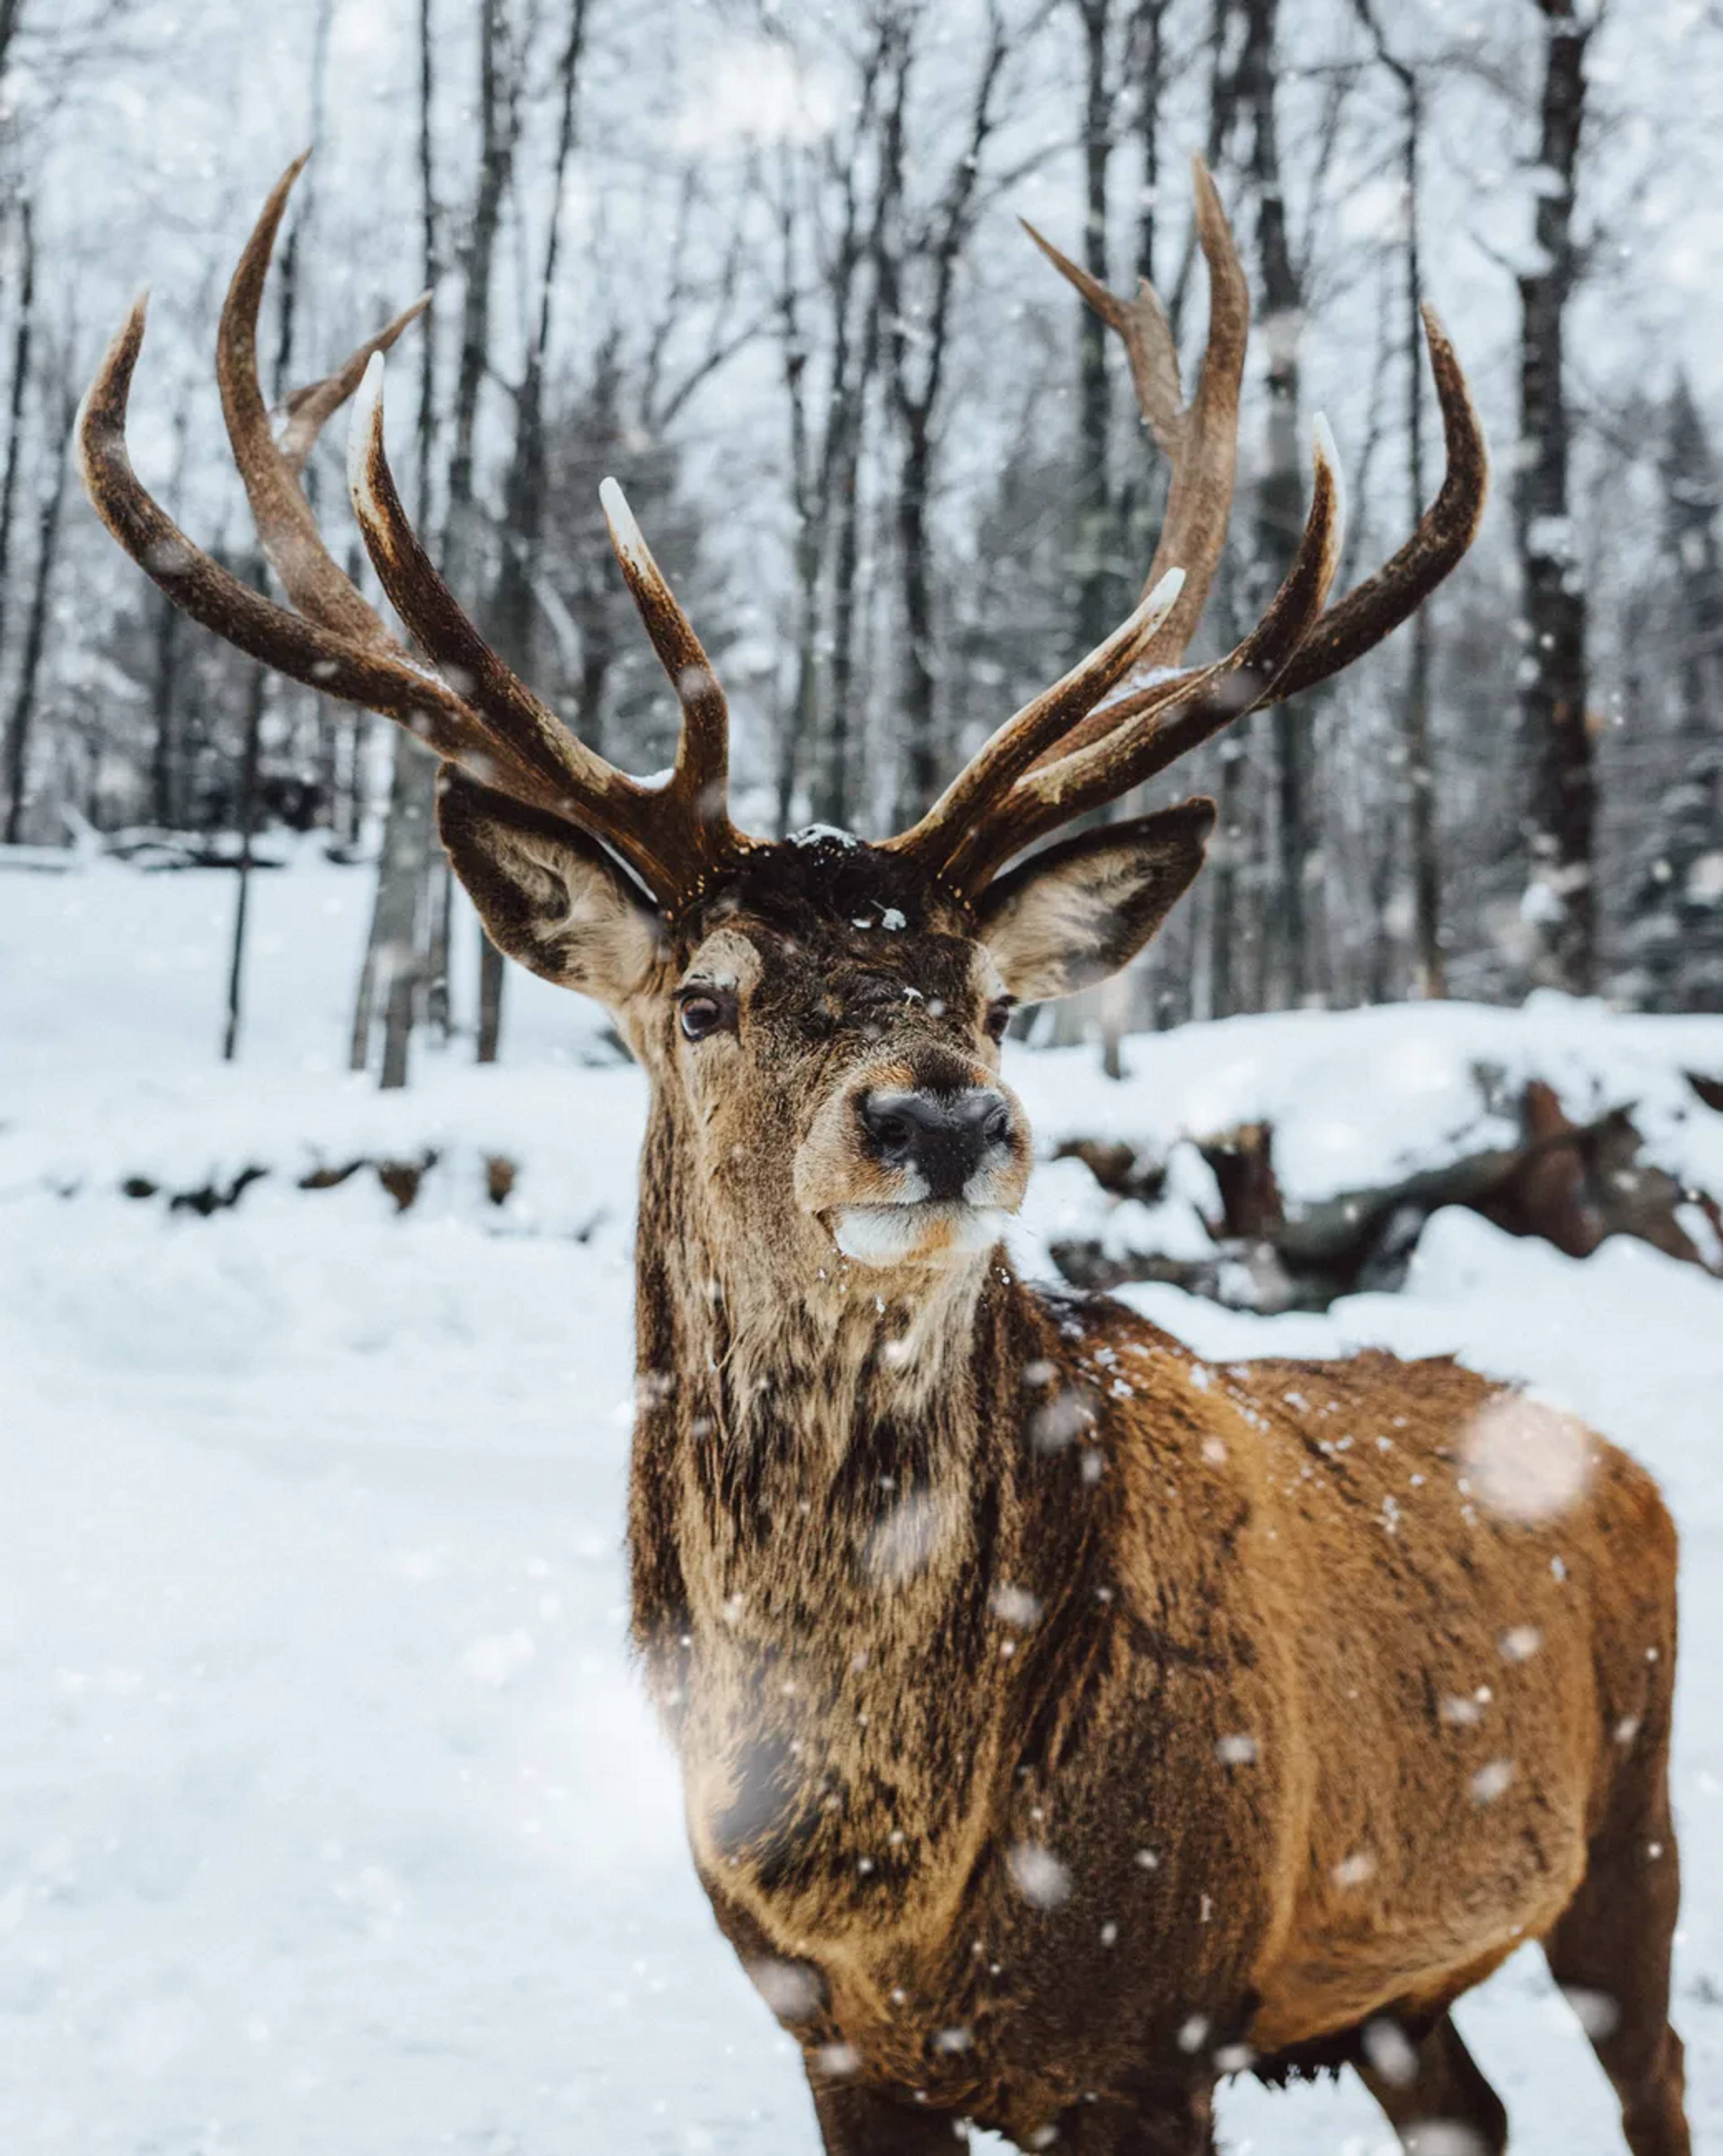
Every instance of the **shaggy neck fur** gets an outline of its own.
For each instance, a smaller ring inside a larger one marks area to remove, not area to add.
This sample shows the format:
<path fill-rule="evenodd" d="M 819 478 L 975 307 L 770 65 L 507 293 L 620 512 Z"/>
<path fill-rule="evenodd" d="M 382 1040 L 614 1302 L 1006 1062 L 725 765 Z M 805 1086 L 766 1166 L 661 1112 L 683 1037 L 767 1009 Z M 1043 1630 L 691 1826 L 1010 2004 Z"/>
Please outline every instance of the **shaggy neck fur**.
<path fill-rule="evenodd" d="M 997 1646 L 990 1604 L 1017 1532 L 1022 1505 L 1012 1448 L 987 1435 L 1015 1426 L 1021 1368 L 1035 1358 L 1033 1306 L 996 1255 L 946 1269 L 872 1273 L 829 1253 L 793 1280 L 771 1254 L 720 1236 L 697 1206 L 674 1105 L 659 1096 L 646 1145 L 638 1249 L 640 1389 L 631 1518 L 635 1634 L 682 1756 L 695 1851 L 710 1886 L 745 1902 L 763 1897 L 808 1935 L 864 1917 L 868 1929 L 927 1921 L 915 1902 L 931 1880 L 961 1880 L 976 1790 L 990 1768 L 985 1723 L 924 1682 L 929 1652 L 983 1688 Z"/>

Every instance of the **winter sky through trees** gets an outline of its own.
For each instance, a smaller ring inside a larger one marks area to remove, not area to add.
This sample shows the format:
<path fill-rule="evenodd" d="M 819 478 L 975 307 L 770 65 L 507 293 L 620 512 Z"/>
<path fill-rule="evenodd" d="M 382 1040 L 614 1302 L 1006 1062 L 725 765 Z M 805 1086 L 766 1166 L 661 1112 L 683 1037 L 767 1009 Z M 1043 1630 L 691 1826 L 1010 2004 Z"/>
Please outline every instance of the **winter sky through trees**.
<path fill-rule="evenodd" d="M 1251 277 L 1256 321 L 1231 544 L 1204 637 L 1230 642 L 1273 581 L 1270 382 L 1293 367 L 1300 485 L 1316 413 L 1333 422 L 1351 495 L 1346 578 L 1362 576 L 1398 543 L 1441 474 L 1434 400 L 1408 369 L 1408 244 L 1475 386 L 1495 454 L 1495 496 L 1478 548 L 1428 615 L 1336 690 L 1204 752 L 1189 781 L 1223 798 L 1218 865 L 1134 988 L 1135 1019 L 1414 992 L 1433 952 L 1454 993 L 1506 996 L 1542 978 L 1677 1007 L 1716 997 L 1720 968 L 1714 441 L 1723 413 L 1715 286 L 1723 25 L 1699 0 L 1638 10 L 1384 0 L 999 0 L 792 7 L 700 0 L 290 0 L 262 15 L 223 0 L 24 0 L 4 11 L 4 270 L 0 327 L 10 418 L 0 650 L 13 838 L 61 844 L 68 805 L 99 826 L 234 827 L 241 819 L 249 671 L 167 618 L 71 493 L 54 503 L 69 403 L 141 282 L 155 295 L 131 424 L 137 465 L 195 535 L 244 567 L 249 542 L 209 370 L 225 277 L 264 196 L 291 155 L 315 145 L 286 223 L 264 332 L 271 388 L 310 378 L 428 283 L 434 303 L 389 362 L 390 435 L 420 516 L 461 593 L 562 709 L 639 769 L 664 760 L 667 707 L 604 552 L 595 481 L 615 468 L 720 659 L 736 709 L 741 798 L 759 829 L 818 816 L 876 829 L 1131 603 L 1151 546 L 1161 485 L 1121 362 L 1019 231 L 1022 215 L 1125 290 L 1146 268 L 1173 307 L 1189 367 L 1201 347 L 1205 292 L 1191 246 L 1189 152 L 1209 153 Z M 376 729 L 274 685 L 263 693 L 252 820 L 291 813 L 353 839 L 388 790 Z M 1536 797 L 1557 786 L 1528 685 L 1541 665 L 1576 689 L 1596 824 L 1570 844 Z M 1528 316 L 1537 285 L 1559 283 L 1560 406 L 1522 415 Z M 1550 89 L 1562 41 L 1577 47 L 1569 199 Z M 341 552 L 349 542 L 336 445 L 320 452 L 312 486 Z M 1575 959 L 1555 927 L 1582 891 L 1597 916 L 1594 949 Z M 434 892 L 417 905 L 420 1002 L 441 933 Z M 1577 674 L 1548 613 L 1583 603 Z M 1428 781 L 1406 719 L 1413 696 L 1427 707 Z"/>

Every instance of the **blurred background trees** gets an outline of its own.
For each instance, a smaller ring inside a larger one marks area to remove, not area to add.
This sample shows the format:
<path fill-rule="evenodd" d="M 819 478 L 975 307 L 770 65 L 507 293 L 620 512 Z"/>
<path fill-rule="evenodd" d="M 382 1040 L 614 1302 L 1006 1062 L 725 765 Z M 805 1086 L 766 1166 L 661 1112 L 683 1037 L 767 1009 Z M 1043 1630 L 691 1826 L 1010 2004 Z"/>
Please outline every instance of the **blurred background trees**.
<path fill-rule="evenodd" d="M 1351 486 L 1347 578 L 1397 546 L 1441 468 L 1415 320 L 1421 298 L 1440 306 L 1473 378 L 1495 449 L 1498 494 L 1477 550 L 1422 618 L 1336 685 L 1210 745 L 1182 782 L 1222 801 L 1213 868 L 1120 992 L 1062 1023 L 1134 1028 L 1258 1008 L 1445 993 L 1505 999 L 1541 983 L 1664 1009 L 1723 1002 L 1723 621 L 1716 434 L 1723 398 L 1715 100 L 1723 91 L 1723 28 L 1698 4 L 1628 20 L 1590 0 L 1526 0 L 1475 10 L 1421 0 L 838 0 L 821 11 L 736 0 L 282 0 L 263 18 L 236 0 L 0 0 L 0 830 L 18 858 L 90 829 L 161 860 L 244 860 L 282 827 L 309 832 L 377 880 L 372 938 L 355 1008 L 353 1060 L 402 1083 L 418 1040 L 505 1045 L 503 976 L 431 844 L 429 760 L 385 725 L 272 683 L 178 619 L 110 546 L 66 476 L 72 403 L 138 281 L 157 293 L 133 408 L 136 462 L 184 523 L 243 573 L 260 572 L 222 437 L 209 360 L 223 281 L 265 192 L 293 153 L 315 144 L 278 255 L 265 375 L 278 393 L 320 372 L 424 285 L 435 300 L 389 362 L 394 456 L 452 585 L 505 653 L 588 739 L 644 772 L 667 760 L 674 711 L 610 563 L 595 487 L 614 470 L 719 659 L 736 712 L 740 807 L 763 830 L 818 819 L 873 832 L 925 803 L 959 757 L 1128 607 L 1151 553 L 1163 483 L 1115 347 L 1018 233 L 1021 213 L 1117 290 L 1152 275 L 1192 365 L 1205 328 L 1185 156 L 1210 158 L 1251 277 L 1255 321 L 1231 541 L 1198 648 L 1232 641 L 1277 581 L 1302 515 L 1313 414 L 1332 418 Z M 352 547 L 336 444 L 320 452 L 310 485 L 340 552 Z"/>

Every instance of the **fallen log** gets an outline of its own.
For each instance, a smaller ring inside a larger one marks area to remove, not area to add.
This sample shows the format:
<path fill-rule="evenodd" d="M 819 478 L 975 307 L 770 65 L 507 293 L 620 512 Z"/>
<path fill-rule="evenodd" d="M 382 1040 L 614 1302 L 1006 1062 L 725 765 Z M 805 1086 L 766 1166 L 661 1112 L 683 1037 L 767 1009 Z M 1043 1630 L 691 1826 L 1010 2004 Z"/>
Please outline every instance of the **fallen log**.
<path fill-rule="evenodd" d="M 1323 1309 L 1343 1294 L 1401 1288 L 1425 1220 L 1444 1206 L 1464 1205 L 1515 1236 L 1539 1237 L 1572 1257 L 1587 1257 L 1610 1235 L 1628 1234 L 1680 1260 L 1723 1275 L 1723 1208 L 1713 1194 L 1686 1188 L 1664 1168 L 1644 1159 L 1631 1106 L 1616 1106 L 1585 1124 L 1573 1122 L 1547 1083 L 1533 1079 L 1520 1095 L 1519 1142 L 1485 1149 L 1380 1185 L 1288 1207 L 1274 1172 L 1272 1127 L 1255 1122 L 1197 1142 L 1218 1190 L 1223 1214 L 1207 1224 L 1216 1244 L 1213 1259 L 1118 1249 L 1116 1240 L 1068 1239 L 1054 1247 L 1054 1261 L 1074 1286 L 1105 1290 L 1136 1281 L 1169 1281 L 1212 1300 L 1264 1310 Z M 1128 1144 L 1076 1139 L 1062 1145 L 1059 1156 L 1082 1159 L 1110 1196 L 1154 1199 L 1164 1183 L 1164 1165 L 1141 1158 Z M 1680 1216 L 1690 1206 L 1711 1228 L 1686 1225 Z"/>

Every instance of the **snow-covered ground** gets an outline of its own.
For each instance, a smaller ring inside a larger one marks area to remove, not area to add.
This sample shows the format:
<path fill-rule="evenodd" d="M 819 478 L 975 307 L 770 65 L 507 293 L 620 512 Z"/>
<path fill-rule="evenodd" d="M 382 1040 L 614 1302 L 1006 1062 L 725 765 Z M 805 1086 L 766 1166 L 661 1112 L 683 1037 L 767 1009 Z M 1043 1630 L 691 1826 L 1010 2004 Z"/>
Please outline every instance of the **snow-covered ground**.
<path fill-rule="evenodd" d="M 309 862 L 259 879 L 243 1061 L 216 1063 L 230 877 L 121 870 L 0 876 L 0 2149 L 84 2156 L 593 2156 L 707 2150 L 792 2156 L 817 2146 L 794 2057 L 715 1933 L 683 1850 L 674 1775 L 627 1666 L 620 1545 L 631 1375 L 631 1183 L 643 1101 L 591 1008 L 511 973 L 507 1064 L 477 1072 L 461 1048 L 423 1057 L 410 1092 L 383 1101 L 341 1067 L 369 878 Z M 1687 2041 L 1697 2148 L 1723 2150 L 1723 1708 L 1711 1658 L 1723 1625 L 1723 1282 L 1622 1240 L 1580 1264 L 1450 1210 L 1427 1226 L 1407 1292 L 1272 1320 L 1225 1311 L 1159 1286 L 1130 1292 L 1207 1353 L 1323 1352 L 1372 1341 L 1526 1377 L 1637 1450 L 1662 1476 L 1685 1534 L 1685 1652 L 1676 1783 L 1688 1887 L 1675 2012 Z M 1649 1150 L 1700 1180 L 1723 1119 L 1687 1114 L 1681 1068 L 1723 1073 L 1723 1021 L 1623 1021 L 1551 1003 L 1523 1014 L 1421 1010 L 1243 1022 L 1131 1045 L 1132 1077 L 1110 1087 L 1079 1056 L 1016 1051 L 1012 1070 L 1042 1131 L 1160 1137 L 1269 1112 L 1288 1195 L 1322 1195 L 1454 1142 L 1478 1112 L 1460 1077 L 1479 1060 L 1556 1082 L 1572 1112 L 1634 1099 Z M 1524 2156 L 1618 2152 L 1612 2101 L 1572 2017 L 1527 1954 L 1462 2008 L 1467 2035 L 1509 2103 Z M 1273 2095 L 1242 2085 L 1223 2099 L 1223 2139 L 1237 2156 L 1388 2148 L 1380 2115 L 1351 2084 Z M 295 1187 L 310 1169 L 440 1155 L 404 1215 L 365 1168 L 334 1189 Z M 1032 1203 L 1022 1256 L 1090 1199 L 1064 1164 Z M 170 1212 L 169 1194 L 267 1168 L 232 1210 Z M 518 1165 L 506 1204 L 485 1195 L 486 1156 Z"/>

